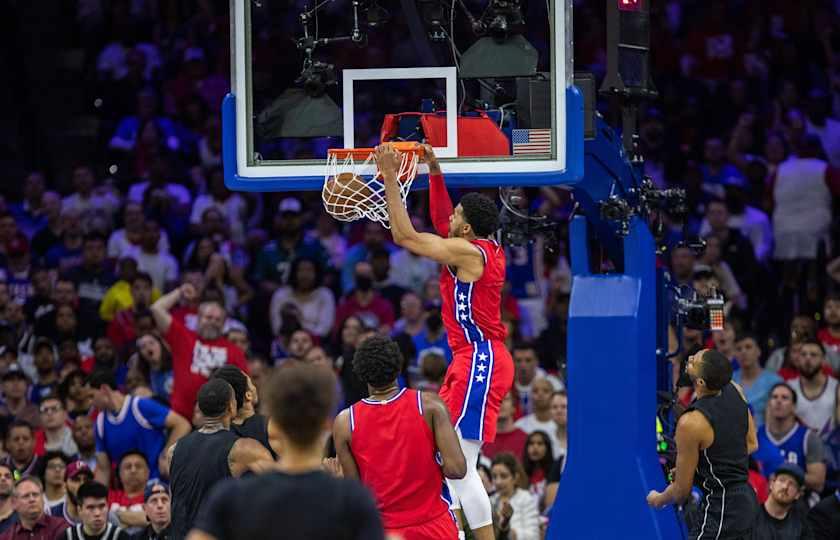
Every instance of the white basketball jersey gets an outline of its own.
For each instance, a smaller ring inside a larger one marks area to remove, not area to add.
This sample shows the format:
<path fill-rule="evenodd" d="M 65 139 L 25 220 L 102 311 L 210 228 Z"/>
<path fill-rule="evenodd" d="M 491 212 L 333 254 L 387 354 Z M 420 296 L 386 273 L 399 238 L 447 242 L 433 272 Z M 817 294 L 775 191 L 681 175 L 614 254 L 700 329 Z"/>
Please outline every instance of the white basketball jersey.
<path fill-rule="evenodd" d="M 823 435 L 832 429 L 834 422 L 838 380 L 828 375 L 828 380 L 823 391 L 816 399 L 810 400 L 806 397 L 802 389 L 800 378 L 788 382 L 797 394 L 797 402 L 796 413 L 805 425 Z"/>

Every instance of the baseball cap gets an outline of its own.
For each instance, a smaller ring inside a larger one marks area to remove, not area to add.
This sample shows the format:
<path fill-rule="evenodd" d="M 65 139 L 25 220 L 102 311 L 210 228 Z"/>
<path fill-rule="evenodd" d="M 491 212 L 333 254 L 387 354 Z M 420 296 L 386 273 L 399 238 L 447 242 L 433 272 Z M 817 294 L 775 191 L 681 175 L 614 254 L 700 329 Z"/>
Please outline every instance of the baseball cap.
<path fill-rule="evenodd" d="M 2 377 L 2 382 L 13 378 L 17 378 L 21 379 L 28 380 L 28 378 L 26 374 L 19 364 L 15 363 L 11 363 Z"/>
<path fill-rule="evenodd" d="M 29 251 L 29 245 L 27 239 L 22 235 L 17 235 L 6 243 L 6 247 L 7 255 L 11 257 L 26 255 Z"/>
<path fill-rule="evenodd" d="M 279 204 L 278 209 L 279 214 L 280 213 L 288 212 L 299 213 L 302 211 L 302 207 L 301 202 L 296 198 L 291 197 L 283 199 Z"/>
<path fill-rule="evenodd" d="M 65 471 L 65 479 L 75 478 L 78 475 L 84 473 L 88 474 L 92 479 L 93 473 L 89 466 L 83 461 L 78 460 L 70 463 L 66 466 Z"/>
<path fill-rule="evenodd" d="M 774 473 L 775 475 L 786 474 L 796 479 L 800 487 L 804 485 L 805 479 L 805 474 L 803 470 L 798 465 L 791 463 L 786 462 L 779 466 Z"/>
<path fill-rule="evenodd" d="M 159 493 L 164 493 L 170 496 L 170 491 L 167 485 L 159 480 L 153 480 L 147 484 L 144 493 L 144 502 L 147 502 L 154 494 Z"/>

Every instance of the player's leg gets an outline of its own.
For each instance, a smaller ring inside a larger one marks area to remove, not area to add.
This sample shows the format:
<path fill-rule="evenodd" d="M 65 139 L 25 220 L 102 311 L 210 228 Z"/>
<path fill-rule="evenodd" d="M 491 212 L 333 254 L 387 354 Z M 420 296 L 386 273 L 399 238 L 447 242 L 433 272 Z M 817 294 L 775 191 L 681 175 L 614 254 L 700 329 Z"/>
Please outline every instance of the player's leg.
<path fill-rule="evenodd" d="M 467 468 L 466 475 L 461 479 L 451 479 L 447 480 L 455 504 L 453 508 L 460 508 L 463 513 L 476 540 L 494 540 L 492 510 L 489 497 L 479 476 L 476 468 L 481 446 L 481 441 L 460 438 L 462 437 L 458 430 L 459 441 L 466 460 Z M 459 523 L 459 527 L 463 528 L 463 524 Z"/>

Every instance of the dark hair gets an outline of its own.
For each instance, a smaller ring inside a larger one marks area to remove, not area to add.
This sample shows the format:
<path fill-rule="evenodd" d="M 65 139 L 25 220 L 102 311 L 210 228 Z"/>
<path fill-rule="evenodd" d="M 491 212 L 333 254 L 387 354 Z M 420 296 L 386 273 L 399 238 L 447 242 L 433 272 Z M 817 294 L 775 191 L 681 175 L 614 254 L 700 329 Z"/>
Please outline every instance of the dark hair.
<path fill-rule="evenodd" d="M 139 339 L 146 337 L 151 337 L 157 341 L 161 349 L 161 372 L 167 372 L 172 370 L 172 352 L 167 342 L 156 333 L 152 332 L 147 332 L 138 336 L 135 340 L 135 346 Z M 150 379 L 151 367 L 148 361 L 140 352 L 138 347 L 137 356 L 137 366 L 146 380 Z M 144 310 L 135 314 L 135 321 L 143 317 L 148 313 L 148 316 L 152 316 L 151 310 Z"/>
<path fill-rule="evenodd" d="M 550 438 L 548 434 L 541 430 L 536 430 L 528 435 L 523 450 L 523 459 L 522 464 L 526 474 L 529 479 L 537 469 L 542 469 L 544 473 L 545 478 L 548 478 L 550 472 L 553 465 L 553 446 Z M 538 461 L 531 460 L 527 450 L 531 440 L 534 435 L 542 439 L 546 449 L 546 454 Z"/>
<path fill-rule="evenodd" d="M 832 290 L 834 291 L 829 291 L 825 297 L 824 301 L 824 305 L 830 301 L 840 302 L 840 290 Z"/>
<path fill-rule="evenodd" d="M 64 403 L 62 399 L 58 393 L 50 391 L 46 396 L 41 398 L 39 405 L 47 401 L 58 401 L 63 410 L 64 408 Z"/>
<path fill-rule="evenodd" d="M 753 340 L 758 347 L 761 348 L 761 342 L 756 334 L 749 332 L 743 332 L 745 333 L 738 334 L 735 340 L 735 343 L 749 339 Z"/>
<path fill-rule="evenodd" d="M 506 467 L 514 478 L 515 488 L 526 488 L 528 483 L 528 478 L 524 477 L 525 473 L 520 462 L 513 454 L 506 452 L 501 452 L 494 457 L 492 461 L 491 467 L 498 465 L 502 465 Z M 517 474 L 521 475 L 519 479 L 516 478 Z"/>
<path fill-rule="evenodd" d="M 146 272 L 138 271 L 134 277 L 131 282 L 132 286 L 136 281 L 143 281 L 152 288 L 154 286 L 152 277 Z"/>
<path fill-rule="evenodd" d="M 231 398 L 234 397 L 234 391 L 230 384 L 221 378 L 214 378 L 203 384 L 198 393 L 198 405 L 200 410 L 205 417 L 212 418 L 216 418 L 222 416 L 227 410 Z"/>
<path fill-rule="evenodd" d="M 539 361 L 539 356 L 537 346 L 536 344 L 531 342 L 525 341 L 515 341 L 512 347 L 511 352 L 518 350 L 533 350 Z"/>
<path fill-rule="evenodd" d="M 472 228 L 476 236 L 484 238 L 489 236 L 496 232 L 499 226 L 499 213 L 494 201 L 487 196 L 477 192 L 471 192 L 466 194 L 460 199 L 459 203 L 462 207 L 465 220 Z"/>
<path fill-rule="evenodd" d="M 117 385 L 115 376 L 112 371 L 105 369 L 95 369 L 88 377 L 86 382 L 91 388 L 98 389 L 102 386 L 107 386 L 113 390 L 117 390 Z"/>
<path fill-rule="evenodd" d="M 701 376 L 704 380 L 708 389 L 714 391 L 718 391 L 731 381 L 732 375 L 732 366 L 730 360 L 724 355 L 716 350 L 706 350 L 702 356 L 702 363 L 700 368 Z"/>
<path fill-rule="evenodd" d="M 74 380 L 79 380 L 84 387 L 86 380 L 86 376 L 84 372 L 78 369 L 76 369 L 68 373 L 59 385 L 58 390 L 59 395 L 64 402 L 69 396 L 69 390 Z"/>
<path fill-rule="evenodd" d="M 401 370 L 403 360 L 402 355 L 397 344 L 389 338 L 374 336 L 363 341 L 357 348 L 353 357 L 353 371 L 359 378 L 363 382 L 374 388 L 382 388 L 394 382 Z"/>
<path fill-rule="evenodd" d="M 272 419 L 294 445 L 302 448 L 311 446 L 318 441 L 325 423 L 333 413 L 336 403 L 336 378 L 333 371 L 310 365 L 297 363 L 276 370 L 267 384 L 267 395 L 268 411 Z"/>
<path fill-rule="evenodd" d="M 810 338 L 805 339 L 800 342 L 800 346 L 811 345 L 815 346 L 819 348 L 823 356 L 827 355 L 825 347 L 822 342 L 817 339 L 813 337 L 808 337 Z"/>
<path fill-rule="evenodd" d="M 25 420 L 19 419 L 15 419 L 8 427 L 6 433 L 6 440 L 11 435 L 12 431 L 17 428 L 24 428 L 29 430 L 31 436 L 35 435 L 34 434 L 34 429 L 32 425 Z"/>
<path fill-rule="evenodd" d="M 47 451 L 42 458 L 39 459 L 39 476 L 46 484 L 46 472 L 50 461 L 54 459 L 61 459 L 65 467 L 71 462 L 71 458 L 62 452 L 53 450 L 54 451 Z M 64 471 L 62 471 L 62 479 L 64 476 Z"/>
<path fill-rule="evenodd" d="M 780 382 L 773 385 L 770 389 L 768 393 L 768 397 L 772 395 L 776 388 L 782 387 L 788 390 L 792 397 L 792 401 L 795 406 L 797 402 L 797 394 L 791 386 L 786 382 Z"/>
<path fill-rule="evenodd" d="M 132 456 L 139 456 L 143 460 L 147 467 L 150 467 L 149 461 L 146 455 L 140 450 L 135 448 L 136 449 L 131 449 L 122 454 L 117 465 L 117 472 L 125 459 Z"/>
<path fill-rule="evenodd" d="M 323 281 L 324 270 L 323 266 L 316 258 L 304 256 L 294 259 L 291 266 L 288 278 L 288 283 L 291 289 L 296 290 L 298 285 L 297 274 L 299 268 L 302 263 L 307 262 L 311 263 L 315 270 L 313 288 L 317 288 L 322 285 Z"/>
<path fill-rule="evenodd" d="M 83 241 L 83 244 L 86 244 L 90 242 L 98 241 L 104 243 L 102 244 L 107 244 L 107 240 L 105 236 L 97 232 L 91 232 L 86 234 Z"/>
<path fill-rule="evenodd" d="M 80 506 L 84 504 L 85 499 L 108 499 L 108 488 L 104 485 L 95 481 L 88 481 L 81 485 L 78 489 L 76 497 Z"/>
<path fill-rule="evenodd" d="M 223 380 L 230 384 L 233 389 L 237 405 L 237 408 L 241 408 L 244 402 L 245 394 L 248 389 L 247 377 L 240 368 L 234 365 L 228 364 L 217 369 L 213 374 L 213 378 L 218 378 Z"/>

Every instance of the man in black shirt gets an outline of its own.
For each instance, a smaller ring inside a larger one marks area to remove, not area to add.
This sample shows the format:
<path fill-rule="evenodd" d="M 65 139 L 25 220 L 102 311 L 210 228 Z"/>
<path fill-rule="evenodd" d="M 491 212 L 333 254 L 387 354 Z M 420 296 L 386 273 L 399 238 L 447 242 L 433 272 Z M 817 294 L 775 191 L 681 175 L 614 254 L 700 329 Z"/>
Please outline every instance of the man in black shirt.
<path fill-rule="evenodd" d="M 333 478 L 321 470 L 325 434 L 329 428 L 336 398 L 336 379 L 331 371 L 308 365 L 295 365 L 277 370 L 268 385 L 268 411 L 277 431 L 283 451 L 278 462 L 267 467 L 265 474 L 244 479 L 227 481 L 217 486 L 206 500 L 188 540 L 383 540 L 385 534 L 371 494 L 355 481 Z"/>
<path fill-rule="evenodd" d="M 675 436 L 678 449 L 674 482 L 662 493 L 652 490 L 647 497 L 648 504 L 658 509 L 670 504 L 683 502 L 690 495 L 692 482 L 702 491 L 699 514 L 692 519 L 687 519 L 691 538 L 697 540 L 749 540 L 757 508 L 754 490 L 748 483 L 748 455 L 758 449 L 755 426 L 742 390 L 731 381 L 732 367 L 728 358 L 718 351 L 705 349 L 689 357 L 686 372 L 692 381 L 696 400 L 679 419 Z"/>
<path fill-rule="evenodd" d="M 232 476 L 239 476 L 248 470 L 253 463 L 260 461 L 271 462 L 271 455 L 260 443 L 253 439 L 238 436 L 230 431 L 230 425 L 237 412 L 233 388 L 225 381 L 214 377 L 201 387 L 198 394 L 198 406 L 205 419 L 204 425 L 198 430 L 178 440 L 170 449 L 171 456 L 170 471 L 172 498 L 172 538 L 178 540 L 185 538 L 192 526 L 203 501 L 216 483 Z"/>
<path fill-rule="evenodd" d="M 133 540 L 169 540 L 170 536 L 171 512 L 171 499 L 168 487 L 157 479 L 148 484 L 144 493 L 144 509 L 149 525 L 144 529 L 132 537 Z"/>
<path fill-rule="evenodd" d="M 831 495 L 825 498 L 821 501 L 809 511 L 808 518 L 809 525 L 814 535 L 814 540 L 835 540 L 840 538 L 840 488 Z"/>
<path fill-rule="evenodd" d="M 230 430 L 241 437 L 247 437 L 257 440 L 272 454 L 272 458 L 276 459 L 277 455 L 276 450 L 272 448 L 270 436 L 271 428 L 266 416 L 256 413 L 256 407 L 258 400 L 258 392 L 250 377 L 243 372 L 239 367 L 229 364 L 218 369 L 214 372 L 213 377 L 222 379 L 229 383 L 233 388 L 238 409 L 237 416 L 232 420 Z"/>
<path fill-rule="evenodd" d="M 791 463 L 784 463 L 779 467 L 771 478 L 768 498 L 758 513 L 753 531 L 753 540 L 814 540 L 811 529 L 806 520 L 806 510 L 800 499 L 805 489 L 805 473 L 800 467 Z"/>
<path fill-rule="evenodd" d="M 67 529 L 62 537 L 68 540 L 127 540 L 131 539 L 126 531 L 108 521 L 108 487 L 98 482 L 93 481 L 86 483 L 79 487 L 77 495 L 79 502 L 79 512 L 81 519 L 81 523 Z"/>

